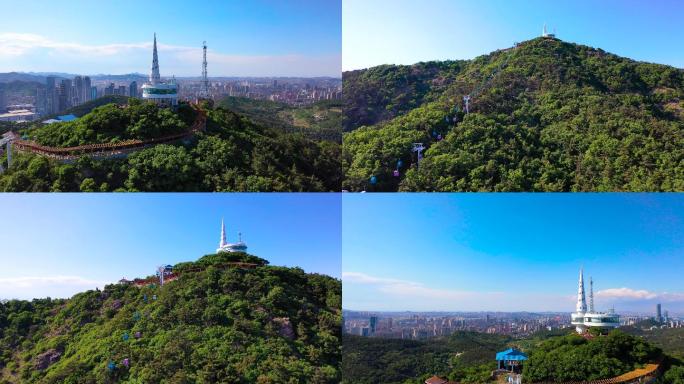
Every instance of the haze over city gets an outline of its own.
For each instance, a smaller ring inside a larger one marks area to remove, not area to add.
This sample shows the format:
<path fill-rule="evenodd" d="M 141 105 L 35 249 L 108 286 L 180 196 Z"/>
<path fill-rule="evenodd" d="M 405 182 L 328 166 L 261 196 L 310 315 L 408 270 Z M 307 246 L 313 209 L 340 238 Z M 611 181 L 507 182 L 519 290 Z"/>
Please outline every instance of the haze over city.
<path fill-rule="evenodd" d="M 684 265 L 684 206 L 675 196 L 659 195 L 533 194 L 419 195 L 345 195 L 343 207 L 343 307 L 348 310 L 377 311 L 546 311 L 571 312 L 575 307 L 579 267 L 584 266 L 585 279 L 593 278 L 597 310 L 608 310 L 613 307 L 621 313 L 652 313 L 659 302 L 673 314 L 684 313 L 684 290 L 679 275 Z"/>
<path fill-rule="evenodd" d="M 341 70 L 341 1 L 305 1 L 282 3 L 270 1 L 256 1 L 247 3 L 212 1 L 196 4 L 173 0 L 162 3 L 127 1 L 108 3 L 77 1 L 65 3 L 51 3 L 28 1 L 21 3 L 22 12 L 10 18 L 3 18 L 0 28 L 0 72 L 57 72 L 87 75 L 141 73 L 145 74 L 149 71 L 153 33 L 157 33 L 162 76 L 200 76 L 202 41 L 206 40 L 209 48 L 207 55 L 210 64 L 210 76 L 250 76 L 339 77 Z M 9 1 L 0 1 L 0 10 L 18 6 Z"/>

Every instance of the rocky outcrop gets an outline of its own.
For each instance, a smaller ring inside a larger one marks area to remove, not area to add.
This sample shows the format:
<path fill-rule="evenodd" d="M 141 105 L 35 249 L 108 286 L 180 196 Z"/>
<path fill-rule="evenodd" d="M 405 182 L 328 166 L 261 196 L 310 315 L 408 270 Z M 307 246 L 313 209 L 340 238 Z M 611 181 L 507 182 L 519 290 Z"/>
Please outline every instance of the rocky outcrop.
<path fill-rule="evenodd" d="M 35 357 L 34 365 L 37 370 L 44 370 L 59 360 L 62 354 L 63 353 L 54 349 L 51 349 Z"/>
<path fill-rule="evenodd" d="M 290 321 L 289 317 L 278 317 L 273 319 L 274 323 L 279 326 L 279 333 L 280 335 L 289 339 L 294 339 L 295 335 L 292 325 Z"/>

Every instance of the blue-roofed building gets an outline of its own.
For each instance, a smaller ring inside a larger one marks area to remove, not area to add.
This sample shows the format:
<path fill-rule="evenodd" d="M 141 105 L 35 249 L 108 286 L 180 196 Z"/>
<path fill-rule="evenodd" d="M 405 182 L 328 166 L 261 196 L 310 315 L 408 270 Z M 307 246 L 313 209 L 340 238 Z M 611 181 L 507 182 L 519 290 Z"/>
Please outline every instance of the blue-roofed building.
<path fill-rule="evenodd" d="M 518 373 L 522 373 L 523 362 L 528 360 L 528 356 L 521 351 L 515 348 L 510 348 L 504 351 L 496 353 L 497 364 L 499 369 L 505 370 Z"/>
<path fill-rule="evenodd" d="M 69 114 L 65 115 L 61 115 L 57 117 L 57 121 L 58 120 L 62 122 L 67 122 L 72 121 L 77 119 L 78 118 L 74 115 L 72 114 Z"/>

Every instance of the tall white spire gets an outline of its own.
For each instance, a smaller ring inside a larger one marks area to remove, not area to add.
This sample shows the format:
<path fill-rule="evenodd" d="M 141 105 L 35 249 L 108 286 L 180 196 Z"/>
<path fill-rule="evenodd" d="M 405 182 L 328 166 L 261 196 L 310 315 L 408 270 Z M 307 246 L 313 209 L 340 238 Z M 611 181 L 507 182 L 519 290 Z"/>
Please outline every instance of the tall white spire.
<path fill-rule="evenodd" d="M 223 248 L 227 244 L 226 237 L 225 227 L 224 222 L 222 217 L 221 226 L 221 238 L 219 248 Z"/>
<path fill-rule="evenodd" d="M 156 33 L 154 34 L 153 53 L 153 59 L 151 72 L 149 80 L 150 83 L 154 85 L 158 84 L 161 80 L 160 78 L 158 58 L 157 49 L 156 37 Z"/>
<path fill-rule="evenodd" d="M 593 279 L 594 278 L 590 277 L 590 285 L 589 304 L 589 312 L 594 312 L 594 305 L 593 286 Z"/>
<path fill-rule="evenodd" d="M 583 282 L 583 268 L 580 269 L 579 277 L 578 290 L 577 305 L 576 307 L 577 313 L 586 313 L 587 311 L 587 307 L 585 297 L 585 292 Z"/>

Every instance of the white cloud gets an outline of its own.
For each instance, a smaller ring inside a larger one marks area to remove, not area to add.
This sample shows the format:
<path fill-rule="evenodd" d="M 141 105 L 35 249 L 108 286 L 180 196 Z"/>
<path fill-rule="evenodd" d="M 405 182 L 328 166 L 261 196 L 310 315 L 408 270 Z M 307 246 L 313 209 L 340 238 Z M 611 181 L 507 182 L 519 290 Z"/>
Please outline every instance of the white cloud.
<path fill-rule="evenodd" d="M 363 273 L 353 272 L 343 272 L 342 277 L 344 283 L 351 283 L 373 285 L 377 287 L 379 291 L 388 294 L 410 298 L 423 298 L 447 300 L 457 300 L 483 298 L 501 297 L 504 293 L 496 292 L 477 292 L 456 290 L 432 288 L 428 287 L 421 283 L 390 278 L 386 278 L 371 276 Z"/>
<path fill-rule="evenodd" d="M 0 278 L 0 298 L 7 299 L 29 299 L 43 297 L 69 297 L 76 293 L 90 289 L 99 288 L 103 288 L 108 282 L 89 279 L 77 276 L 66 276 L 59 275 L 55 276 L 30 277 L 32 276 L 6 278 Z"/>
<path fill-rule="evenodd" d="M 150 49 L 152 44 L 148 42 L 144 43 L 122 44 L 92 45 L 86 45 L 77 43 L 65 42 L 57 42 L 40 35 L 32 34 L 10 33 L 0 33 L 0 55 L 16 56 L 23 55 L 34 49 L 49 49 L 61 52 L 67 54 L 108 55 L 118 55 L 130 50 L 141 49 Z"/>
<path fill-rule="evenodd" d="M 658 293 L 645 290 L 639 290 L 624 287 L 620 288 L 612 288 L 599 291 L 596 293 L 596 297 L 607 300 L 657 300 L 673 302 L 674 301 L 684 301 L 684 293 L 670 293 L 666 292 Z"/>
<path fill-rule="evenodd" d="M 76 63 L 88 62 L 97 67 L 86 73 L 104 73 L 110 69 L 105 67 L 109 64 L 114 64 L 121 68 L 126 60 L 140 62 L 138 72 L 145 72 L 148 68 L 152 41 L 98 45 L 89 45 L 71 42 L 56 41 L 42 35 L 21 33 L 0 33 L 0 61 L 3 59 L 9 63 L 32 55 L 46 57 L 46 63 L 35 63 L 33 68 L 1 68 L 5 70 L 28 71 L 45 71 L 51 63 L 48 57 L 57 58 L 75 63 L 73 68 L 54 68 L 48 71 L 57 71 L 75 73 L 83 72 L 76 68 Z M 207 55 L 211 70 L 215 75 L 224 76 L 334 76 L 339 77 L 341 73 L 341 54 L 310 56 L 298 54 L 272 55 L 243 55 L 222 53 L 209 49 Z M 202 51 L 202 47 L 191 47 L 158 43 L 162 70 L 180 75 L 199 74 Z"/>

